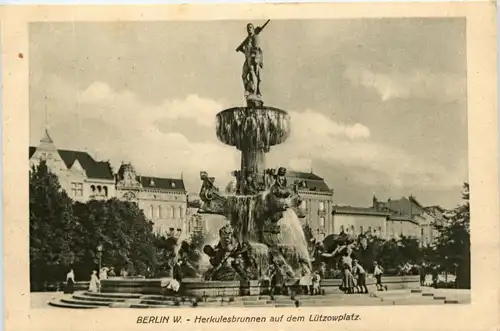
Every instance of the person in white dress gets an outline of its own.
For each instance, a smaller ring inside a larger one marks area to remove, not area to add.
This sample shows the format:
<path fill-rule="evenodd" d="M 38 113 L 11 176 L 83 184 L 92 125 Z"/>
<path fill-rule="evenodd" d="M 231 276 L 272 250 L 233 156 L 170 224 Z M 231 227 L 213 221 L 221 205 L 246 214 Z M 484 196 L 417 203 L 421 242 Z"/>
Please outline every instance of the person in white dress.
<path fill-rule="evenodd" d="M 104 267 L 100 270 L 99 277 L 99 279 L 102 280 L 104 280 L 108 278 L 108 268 Z"/>
<path fill-rule="evenodd" d="M 93 272 L 91 276 L 89 287 L 89 291 L 95 293 L 99 291 L 100 282 L 98 277 L 97 276 L 97 271 L 95 270 L 93 270 Z"/>

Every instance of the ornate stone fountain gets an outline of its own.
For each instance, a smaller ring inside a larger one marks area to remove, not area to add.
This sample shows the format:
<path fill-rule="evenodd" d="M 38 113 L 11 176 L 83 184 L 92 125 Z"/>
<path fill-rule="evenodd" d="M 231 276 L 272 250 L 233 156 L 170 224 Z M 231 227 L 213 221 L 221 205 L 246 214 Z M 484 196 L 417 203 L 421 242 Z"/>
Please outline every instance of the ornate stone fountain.
<path fill-rule="evenodd" d="M 219 230 L 220 241 L 215 247 L 205 246 L 204 251 L 210 258 L 211 268 L 205 274 L 205 280 L 253 280 L 265 277 L 271 264 L 280 271 L 285 278 L 293 279 L 299 277 L 302 264 L 310 265 L 310 259 L 302 228 L 298 219 L 300 199 L 295 185 L 287 185 L 286 168 L 266 169 L 265 158 L 271 147 L 285 142 L 290 133 L 290 118 L 286 111 L 273 107 L 265 106 L 260 93 L 260 88 L 263 53 L 259 45 L 259 34 L 265 26 L 254 29 L 253 24 L 247 24 L 248 36 L 236 50 L 245 54 L 242 75 L 247 106 L 230 108 L 222 111 L 216 117 L 216 131 L 218 139 L 228 145 L 233 146 L 241 152 L 241 168 L 232 172 L 236 180 L 236 188 L 232 194 L 223 194 L 214 185 L 215 179 L 205 172 L 201 172 L 202 185 L 200 195 L 202 202 L 200 212 L 225 215 L 231 222 Z"/>

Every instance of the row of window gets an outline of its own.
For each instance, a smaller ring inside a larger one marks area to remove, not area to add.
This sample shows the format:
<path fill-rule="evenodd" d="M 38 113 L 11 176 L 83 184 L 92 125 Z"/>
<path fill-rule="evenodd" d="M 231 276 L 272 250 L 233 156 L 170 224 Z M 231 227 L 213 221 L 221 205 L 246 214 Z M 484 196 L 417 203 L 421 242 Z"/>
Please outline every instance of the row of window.
<path fill-rule="evenodd" d="M 91 188 L 92 196 L 99 196 L 108 197 L 108 190 L 107 186 L 96 185 L 91 185 L 90 188 Z M 71 184 L 71 196 L 74 197 L 83 197 L 83 183 L 73 182 Z"/>
<path fill-rule="evenodd" d="M 363 226 L 360 226 L 359 229 L 359 234 L 366 234 L 368 233 L 376 235 L 377 234 L 381 234 L 382 232 L 382 227 L 379 226 L 378 228 L 373 228 L 370 226 L 368 227 L 366 231 L 365 230 Z M 344 227 L 344 225 L 341 225 L 340 228 L 340 232 L 343 232 L 349 234 L 357 234 L 355 227 L 352 225 L 348 227 Z"/>
<path fill-rule="evenodd" d="M 180 219 L 184 219 L 184 209 L 185 208 L 181 207 L 176 208 L 172 206 L 168 207 L 163 207 L 160 205 L 156 206 L 150 205 L 148 215 L 151 219 L 155 218 L 159 218 Z"/>
<path fill-rule="evenodd" d="M 95 186 L 96 185 L 91 185 L 91 189 L 92 195 L 94 195 L 108 197 L 108 190 L 107 186 L 103 186 L 99 185 Z"/>
<path fill-rule="evenodd" d="M 318 209 L 320 212 L 325 211 L 325 202 L 323 201 L 319 201 L 318 204 Z M 308 207 L 308 202 L 307 200 L 303 200 L 302 202 L 302 206 L 300 207 L 307 209 Z"/>

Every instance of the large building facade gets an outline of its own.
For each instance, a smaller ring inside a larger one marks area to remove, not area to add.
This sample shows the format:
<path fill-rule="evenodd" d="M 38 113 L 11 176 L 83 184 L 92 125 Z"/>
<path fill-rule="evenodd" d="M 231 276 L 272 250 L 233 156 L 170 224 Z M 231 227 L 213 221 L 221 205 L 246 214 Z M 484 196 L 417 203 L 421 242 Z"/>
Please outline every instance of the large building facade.
<path fill-rule="evenodd" d="M 155 231 L 161 234 L 179 236 L 182 232 L 187 231 L 187 193 L 182 178 L 163 178 L 138 175 L 131 164 L 122 164 L 115 175 L 109 162 L 97 161 L 86 152 L 78 151 L 57 149 L 47 130 L 46 130 L 38 146 L 29 148 L 29 157 L 30 167 L 39 164 L 40 160 L 45 160 L 49 169 L 58 177 L 61 186 L 73 200 L 83 202 L 93 199 L 103 199 L 116 198 L 136 202 L 148 219 L 154 222 Z"/>
<path fill-rule="evenodd" d="M 438 206 L 424 207 L 412 196 L 393 200 L 389 199 L 385 202 L 380 201 L 374 196 L 372 206 L 368 208 L 344 206 L 335 206 L 333 212 L 333 233 L 339 233 L 343 231 L 352 235 L 367 234 L 385 239 L 398 239 L 404 236 L 418 239 L 422 245 L 430 245 L 435 239 L 437 234 L 433 224 L 442 224 L 444 221 L 444 209 Z"/>
<path fill-rule="evenodd" d="M 116 195 L 118 199 L 126 200 L 136 202 L 144 212 L 147 218 L 153 221 L 157 232 L 164 234 L 179 236 L 181 232 L 187 231 L 187 193 L 182 179 L 165 178 L 142 176 L 137 174 L 132 164 L 122 164 L 119 169 L 116 175 Z"/>
<path fill-rule="evenodd" d="M 57 149 L 47 130 L 46 130 L 38 146 L 29 148 L 29 158 L 30 168 L 35 165 L 38 165 L 42 160 L 46 161 L 48 167 L 58 178 L 61 186 L 73 200 L 83 202 L 93 199 L 105 199 L 116 196 L 115 189 L 115 177 L 109 163 L 96 161 L 87 152 Z"/>
<path fill-rule="evenodd" d="M 317 240 L 323 240 L 329 234 L 334 232 L 334 225 L 332 212 L 334 205 L 333 200 L 334 192 L 327 184 L 323 178 L 313 173 L 289 171 L 287 173 L 287 182 L 291 185 L 297 184 L 298 188 L 298 192 L 303 202 L 302 208 L 305 212 L 305 217 L 302 221 L 311 228 L 314 236 Z"/>

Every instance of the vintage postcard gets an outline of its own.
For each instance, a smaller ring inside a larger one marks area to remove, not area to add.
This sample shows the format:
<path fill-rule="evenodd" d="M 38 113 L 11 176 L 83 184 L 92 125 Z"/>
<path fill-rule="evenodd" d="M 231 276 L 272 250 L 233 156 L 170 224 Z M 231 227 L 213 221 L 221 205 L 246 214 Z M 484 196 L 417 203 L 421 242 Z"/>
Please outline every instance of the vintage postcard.
<path fill-rule="evenodd" d="M 2 7 L 1 12 L 5 274 L 6 330 L 56 330 L 263 329 L 276 330 L 331 329 L 491 330 L 499 327 L 498 136 L 496 42 L 496 9 L 492 2 L 397 4 L 293 4 L 129 6 Z"/>

